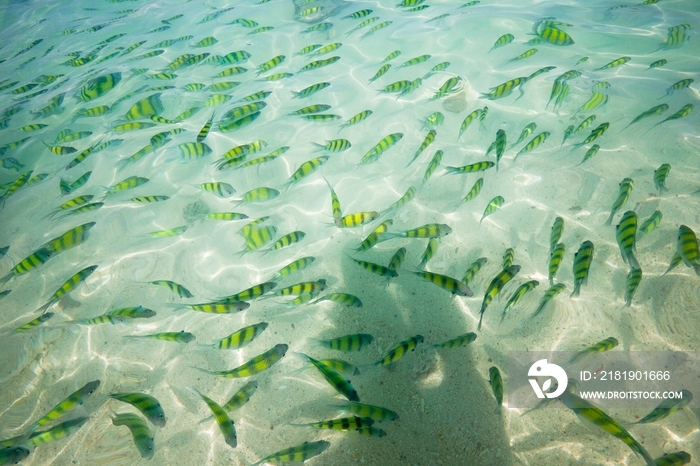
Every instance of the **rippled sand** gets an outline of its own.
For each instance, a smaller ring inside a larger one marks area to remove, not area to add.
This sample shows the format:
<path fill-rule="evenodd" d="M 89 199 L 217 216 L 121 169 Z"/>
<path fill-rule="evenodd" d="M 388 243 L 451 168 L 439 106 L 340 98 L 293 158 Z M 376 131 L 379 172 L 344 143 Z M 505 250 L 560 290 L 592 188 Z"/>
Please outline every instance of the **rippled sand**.
<path fill-rule="evenodd" d="M 434 3 L 420 12 L 400 11 L 393 2 L 347 2 L 330 19 L 332 30 L 301 35 L 311 23 L 296 20 L 293 2 L 210 4 L 234 9 L 203 25 L 200 18 L 217 11 L 197 2 L 4 3 L 0 8 L 0 24 L 7 38 L 0 52 L 0 78 L 26 84 L 42 74 L 65 74 L 62 88 L 31 99 L 0 133 L 0 146 L 32 134 L 32 140 L 4 155 L 49 178 L 10 197 L 0 215 L 0 246 L 12 246 L 0 263 L 1 275 L 45 242 L 82 223 L 97 221 L 87 241 L 4 286 L 13 291 L 0 301 L 3 337 L 0 341 L 0 437 L 16 435 L 87 381 L 99 379 L 102 386 L 70 416 L 89 415 L 92 419 L 73 436 L 36 449 L 22 464 L 143 465 L 127 429 L 111 426 L 110 412 L 133 409 L 106 397 L 116 391 L 141 391 L 157 397 L 166 412 L 168 426 L 156 430 L 154 464 L 250 464 L 271 453 L 306 441 L 329 440 L 331 448 L 308 464 L 429 465 L 485 464 L 574 465 L 644 463 L 619 440 L 583 425 L 564 407 L 521 416 L 523 410 L 504 407 L 498 415 L 488 379 L 489 366 L 500 367 L 508 390 L 508 351 L 578 349 L 615 335 L 622 350 L 699 351 L 700 279 L 684 264 L 662 276 L 676 248 L 677 225 L 684 224 L 700 233 L 698 170 L 698 114 L 652 127 L 698 97 L 697 83 L 664 98 L 670 84 L 697 75 L 699 8 L 693 1 L 668 2 L 609 11 L 610 2 L 513 4 L 486 1 L 463 9 L 458 3 Z M 393 239 L 361 254 L 353 250 L 382 220 L 353 230 L 333 227 L 327 179 L 338 195 L 344 213 L 385 209 L 421 180 L 432 155 L 443 149 L 443 162 L 413 201 L 391 215 L 393 232 L 435 222 L 448 224 L 454 231 L 443 239 L 427 270 L 459 278 L 475 258 L 489 258 L 473 285 L 474 298 L 455 297 L 413 275 L 427 240 Z M 344 355 L 311 346 L 308 340 L 361 332 L 375 335 L 370 349 L 346 357 L 363 371 L 351 379 L 363 402 L 396 410 L 401 419 L 379 425 L 388 435 L 377 439 L 288 425 L 335 417 L 336 392 L 313 370 L 295 373 L 304 364 L 293 352 L 328 358 Z M 122 103 L 105 118 L 70 119 L 76 108 L 107 104 L 142 86 L 175 85 L 162 93 L 163 115 L 169 118 L 203 102 L 206 93 L 183 92 L 184 84 L 241 81 L 227 104 L 202 110 L 177 126 L 186 130 L 161 149 L 117 174 L 116 161 L 137 151 L 167 125 L 117 136 L 108 131 L 142 94 Z M 174 304 L 205 302 L 271 279 L 277 269 L 302 256 L 316 256 L 313 266 L 280 282 L 278 288 L 306 280 L 327 279 L 328 291 L 355 294 L 364 307 L 347 309 L 331 302 L 288 308 L 278 299 L 255 301 L 244 313 L 216 316 L 175 309 Z M 216 378 L 193 369 L 229 370 L 281 342 L 291 350 L 275 367 L 255 377 L 260 386 L 249 404 L 234 414 L 239 447 L 227 447 L 215 423 L 196 424 L 210 413 L 204 403 L 185 388 L 193 387 L 222 404 L 247 381 Z M 636 185 L 624 210 L 634 209 L 642 222 L 655 210 L 663 211 L 661 226 L 636 245 L 644 277 L 630 307 L 623 307 L 626 271 L 611 226 L 603 226 L 624 177 L 633 177 Z M 214 129 L 205 141 L 214 153 L 199 161 L 178 164 L 177 144 L 192 141 L 213 112 L 220 116 L 240 98 L 261 90 L 273 90 L 259 119 L 240 131 L 223 133 Z M 629 430 L 655 457 L 682 449 L 700 458 L 697 413 L 687 408 L 656 424 L 635 426 Z M 238 211 L 253 219 L 269 214 L 279 236 L 298 229 L 307 233 L 302 243 L 276 252 L 239 254 L 245 243 L 236 233 L 247 221 L 194 220 L 193 212 Z M 72 196 L 58 198 L 60 176 L 72 181 L 92 169 L 90 182 L 75 194 L 103 195 L 104 188 L 132 175 L 150 178 L 148 185 L 111 197 L 99 211 L 52 222 L 42 217 Z M 333 155 L 323 168 L 270 202 L 232 207 L 231 200 L 260 185 L 279 188 L 303 162 L 317 156 L 313 144 L 340 137 L 350 140 L 353 149 Z M 444 167 L 495 159 L 484 154 L 499 128 L 506 130 L 509 147 L 529 122 L 552 134 L 542 146 L 513 160 L 521 145 L 506 152 L 497 172 L 444 176 Z M 223 79 L 211 78 L 225 67 L 203 64 L 180 69 L 174 82 L 128 76 L 139 66 L 157 73 L 183 53 L 225 54 L 235 50 L 251 52 L 247 73 Z M 522 272 L 487 309 L 477 340 L 466 348 L 436 351 L 429 346 L 476 329 L 483 293 L 500 268 L 504 249 L 513 247 Z M 274 82 L 256 82 L 253 68 L 281 53 L 287 61 L 267 74 L 297 71 L 310 60 L 294 54 L 308 44 L 342 43 L 337 64 Z M 556 215 L 565 219 L 566 255 L 556 280 L 568 286 L 537 319 L 529 319 L 546 289 L 550 227 Z M 291 149 L 274 162 L 236 171 L 217 171 L 211 163 L 233 147 L 259 139 L 269 143 L 257 157 L 285 145 Z M 33 314 L 71 274 L 94 263 L 100 267 L 87 281 L 51 309 L 57 316 L 32 332 L 8 336 L 12 329 L 37 316 Z M 80 149 L 119 137 L 124 143 L 93 155 L 76 169 L 63 170 L 75 154 L 56 156 L 44 147 L 63 129 L 94 132 L 90 138 L 68 144 Z M 573 25 L 564 29 L 576 40 L 569 48 L 541 44 L 533 58 L 507 63 L 526 49 L 534 21 L 550 16 Z M 77 68 L 60 65 L 71 51 L 87 52 L 117 32 L 128 34 L 103 48 L 99 57 L 142 40 L 148 42 L 126 57 Z M 155 318 L 116 325 L 77 326 L 69 321 L 94 317 L 111 309 L 139 305 L 158 311 Z M 84 105 L 72 97 L 91 73 L 122 72 L 122 83 L 108 95 Z M 271 325 L 254 343 L 239 351 L 217 351 L 196 346 L 216 341 L 238 329 L 262 321 Z M 571 299 L 573 254 L 586 239 L 596 244 L 591 275 L 579 298 Z M 346 255 L 385 265 L 399 246 L 407 248 L 407 258 L 397 278 L 387 281 L 358 267 Z M 452 63 L 402 99 L 377 91 L 394 81 L 416 79 L 442 60 Z M 369 366 L 395 344 L 418 333 L 427 343 L 388 368 Z M 507 98 L 491 101 L 480 96 L 496 85 L 551 65 L 556 69 L 538 76 Z M 546 105 L 554 79 L 571 68 L 584 74 L 570 83 L 570 95 L 556 112 Z M 324 103 L 343 119 L 332 123 L 309 122 L 287 114 L 312 103 Z M 123 339 L 127 335 L 184 330 L 197 335 L 190 345 Z M 428 133 L 422 120 L 437 110 L 446 116 L 434 142 L 410 167 L 404 168 Z M 611 122 L 596 156 L 578 167 L 586 148 L 571 149 L 602 122 Z M 357 168 L 361 157 L 382 138 L 398 131 L 405 136 L 375 163 Z M 608 104 L 592 112 L 576 115 L 598 81 L 610 82 Z M 501 310 L 517 286 L 532 278 L 541 282 L 499 325 Z M 690 41 L 677 48 L 659 51 L 670 26 L 691 23 Z M 58 92 L 66 92 L 64 113 L 35 121 L 29 111 L 41 109 Z M 161 41 L 192 34 L 194 38 L 168 47 L 159 57 L 126 63 Z M 237 194 L 222 200 L 195 187 L 206 181 L 231 182 Z M 346 38 L 346 33 L 363 20 L 339 19 L 365 7 L 382 19 Z M 171 279 L 187 287 L 196 297 L 186 301 L 146 281 Z M 459 75 L 464 84 L 458 95 L 429 102 L 443 81 Z M 60 34 L 66 28 L 84 29 L 120 16 L 117 11 L 134 8 L 139 11 L 94 33 Z M 564 129 L 593 113 L 598 117 L 590 127 L 561 146 Z M 654 189 L 653 171 L 664 162 L 673 165 L 663 195 Z M 249 18 L 275 29 L 249 37 L 250 29 L 226 24 L 237 18 Z M 456 140 L 466 114 L 485 105 L 490 109 L 483 123 L 475 122 Z M 309 99 L 292 99 L 291 92 L 325 80 L 332 85 Z M 638 114 L 665 101 L 671 107 L 663 116 L 647 118 L 621 131 Z M 382 79 L 367 84 L 393 49 L 402 52 Z M 338 132 L 340 123 L 368 108 L 374 112 L 366 121 Z M 158 194 L 172 196 L 161 204 L 134 204 L 129 197 Z M 499 194 L 506 204 L 480 224 L 486 203 Z M 481 175 L 485 180 L 481 194 L 469 203 L 457 205 Z M 181 237 L 152 238 L 148 232 L 189 225 Z M 515 35 L 514 43 L 487 53 L 497 38 L 506 32 Z M 646 413 L 645 409 L 609 411 L 623 422 Z M 433 56 L 426 63 L 396 70 L 402 62 L 425 53 Z M 619 56 L 631 56 L 630 63 L 608 70 L 596 70 Z M 388 19 L 394 23 L 363 40 L 358 38 L 372 26 Z M 190 46 L 208 35 L 218 38 L 217 45 L 197 50 Z M 24 135 L 15 129 L 38 121 L 50 127 Z M 0 110 L 17 103 L 7 89 L 0 94 Z M 12 182 L 20 174 L 0 167 L 0 183 Z M 20 57 L 10 58 L 36 38 L 44 42 Z M 180 12 L 167 31 L 145 34 Z M 646 71 L 650 62 L 666 57 L 667 66 Z"/>

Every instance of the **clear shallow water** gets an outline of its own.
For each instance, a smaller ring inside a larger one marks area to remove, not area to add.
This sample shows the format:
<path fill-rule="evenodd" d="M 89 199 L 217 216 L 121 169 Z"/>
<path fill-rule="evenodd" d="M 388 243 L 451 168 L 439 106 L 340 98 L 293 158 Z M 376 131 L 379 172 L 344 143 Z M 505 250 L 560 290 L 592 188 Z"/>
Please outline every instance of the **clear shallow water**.
<path fill-rule="evenodd" d="M 1 339 L 3 392 L 0 398 L 2 437 L 16 435 L 87 381 L 100 379 L 101 388 L 70 416 L 89 415 L 91 420 L 72 437 L 35 449 L 25 464 L 142 464 L 127 428 L 111 427 L 110 412 L 131 409 L 106 397 L 116 391 L 142 391 L 158 398 L 169 422 L 155 434 L 157 464 L 249 464 L 282 448 L 322 438 L 332 442 L 329 450 L 308 464 L 588 464 L 643 464 L 621 441 L 581 426 L 569 409 L 550 409 L 523 416 L 514 408 L 497 415 L 488 379 L 489 366 L 501 367 L 507 389 L 506 357 L 513 350 L 579 349 L 614 335 L 623 350 L 698 350 L 700 280 L 684 264 L 662 277 L 675 250 L 678 224 L 700 231 L 698 184 L 697 114 L 651 127 L 697 97 L 697 83 L 660 100 L 672 83 L 697 76 L 698 6 L 691 2 L 669 2 L 610 11 L 611 2 L 517 4 L 488 2 L 462 9 L 459 3 L 434 3 L 420 12 L 403 12 L 392 3 L 349 2 L 330 18 L 331 31 L 300 34 L 311 24 L 295 20 L 292 2 L 265 3 L 210 4 L 218 9 L 235 6 L 213 21 L 198 23 L 216 10 L 194 3 L 139 2 L 57 5 L 35 2 L 2 4 L 3 31 L 9 39 L 1 50 L 0 83 L 19 81 L 0 95 L 1 110 L 17 103 L 10 91 L 43 75 L 64 74 L 59 87 L 29 100 L 0 133 L 0 146 L 31 135 L 26 143 L 5 153 L 26 167 L 18 172 L 0 168 L 0 183 L 10 183 L 28 169 L 50 176 L 8 198 L 1 213 L 0 246 L 11 246 L 0 265 L 3 274 L 42 244 L 79 224 L 96 221 L 88 240 L 2 287 L 13 291 L 0 301 L 4 334 L 37 315 L 33 314 L 69 276 L 93 263 L 100 266 L 88 280 L 50 310 L 58 315 L 32 332 Z M 291 351 L 319 357 L 343 357 L 310 345 L 308 338 L 330 338 L 360 331 L 375 335 L 371 347 L 345 358 L 360 366 L 371 364 L 397 342 L 420 333 L 427 343 L 388 368 L 367 369 L 350 379 L 364 402 L 397 410 L 400 420 L 379 425 L 388 436 L 375 438 L 289 426 L 333 417 L 334 391 L 314 371 L 295 373 L 303 364 Z M 254 301 L 246 312 L 218 317 L 172 308 L 171 303 L 197 303 L 232 294 L 270 279 L 279 268 L 298 257 L 317 256 L 313 266 L 280 282 L 279 288 L 306 280 L 327 279 L 328 291 L 355 294 L 365 305 L 349 309 L 330 303 L 288 308 L 276 300 Z M 109 131 L 145 92 L 124 101 L 103 118 L 71 119 L 77 109 L 109 104 L 142 86 L 176 85 L 162 92 L 163 116 L 170 119 L 207 99 L 208 92 L 184 92 L 186 83 L 210 83 L 239 80 L 226 104 L 204 109 L 180 123 L 117 135 Z M 230 369 L 280 343 L 289 344 L 290 352 L 281 362 L 254 378 L 260 386 L 250 403 L 234 414 L 240 446 L 230 449 L 214 424 L 196 425 L 209 411 L 186 387 L 195 387 L 221 404 L 246 382 L 207 375 L 190 368 Z M 453 228 L 427 266 L 430 271 L 459 278 L 478 256 L 489 260 L 472 285 L 474 298 L 458 298 L 412 275 L 427 241 L 391 239 L 362 254 L 351 251 L 385 218 L 393 218 L 392 232 L 438 221 Z M 635 209 L 641 221 L 658 209 L 664 216 L 658 229 L 639 241 L 637 255 L 645 275 L 629 309 L 623 308 L 626 273 L 612 227 L 603 227 L 622 179 L 631 176 L 636 185 L 624 210 Z M 279 236 L 298 229 L 307 234 L 300 244 L 267 254 L 239 254 L 245 243 L 236 231 L 247 222 L 187 221 L 204 204 L 211 212 L 238 211 L 253 219 L 269 214 Z M 259 118 L 241 130 L 221 134 L 215 125 L 205 141 L 213 152 L 201 160 L 180 164 L 177 145 L 194 139 L 209 117 L 239 105 L 236 100 L 261 90 L 272 91 Z M 681 449 L 699 457 L 698 416 L 687 408 L 657 424 L 636 426 L 630 431 L 654 457 Z M 59 198 L 59 176 L 73 181 L 90 169 L 93 176 L 75 195 L 103 195 L 105 188 L 133 175 L 150 178 L 148 184 L 112 197 L 98 211 L 51 222 L 43 217 L 74 195 Z M 321 169 L 270 202 L 232 207 L 231 200 L 258 186 L 280 187 L 303 162 L 319 155 L 312 144 L 340 137 L 351 140 L 352 149 L 333 155 Z M 514 161 L 515 154 L 531 137 L 503 155 L 498 172 L 444 176 L 444 167 L 495 159 L 484 154 L 499 128 L 506 131 L 509 147 L 530 121 L 551 134 L 544 144 Z M 411 186 L 417 186 L 437 149 L 445 151 L 441 165 L 411 203 L 367 226 L 343 230 L 333 227 L 327 179 L 339 196 L 343 213 L 386 209 Z M 475 330 L 484 290 L 501 268 L 502 254 L 510 246 L 522 272 L 487 310 L 478 339 L 466 348 L 436 351 L 428 346 Z M 287 59 L 272 72 L 297 73 L 310 59 L 293 55 L 306 45 L 342 42 L 338 63 L 274 82 L 257 82 L 253 68 L 282 53 Z M 248 73 L 221 79 L 212 77 L 227 67 L 204 63 L 179 69 L 175 81 L 147 79 L 183 53 L 225 54 L 237 50 L 249 51 Z M 564 218 L 567 253 L 556 279 L 568 287 L 539 318 L 529 319 L 546 288 L 550 228 L 556 215 Z M 236 171 L 217 171 L 212 163 L 232 147 L 260 139 L 268 144 L 256 157 L 286 145 L 291 149 L 273 162 Z M 88 138 L 67 144 L 81 151 L 109 139 L 125 139 L 121 145 L 95 154 L 73 169 L 63 170 L 77 153 L 57 156 L 44 147 L 64 128 L 94 133 Z M 574 26 L 564 28 L 576 42 L 568 47 L 540 44 L 534 57 L 507 63 L 526 49 L 534 21 L 550 16 Z M 69 324 L 116 308 L 138 304 L 157 311 L 157 317 L 123 324 L 86 327 Z M 253 344 L 237 352 L 196 348 L 261 320 L 271 325 Z M 103 39 L 126 32 L 97 53 L 99 58 L 143 40 L 148 42 L 126 56 L 76 68 L 62 65 L 70 51 L 90 52 Z M 596 250 L 590 277 L 579 298 L 571 300 L 573 254 L 585 239 L 593 242 Z M 86 105 L 73 96 L 90 77 L 120 71 L 123 79 L 114 90 Z M 399 246 L 408 249 L 404 267 L 390 283 L 358 267 L 346 255 L 385 265 Z M 160 149 L 118 173 L 116 163 L 146 145 L 152 135 L 176 127 L 186 129 Z M 452 63 L 402 99 L 377 91 L 392 82 L 420 77 L 442 60 Z M 548 66 L 557 68 L 532 79 L 509 97 L 490 101 L 479 96 L 496 85 Z M 582 71 L 558 111 L 546 106 L 554 79 L 571 68 Z M 392 25 L 360 40 L 370 27 L 345 35 L 363 20 L 339 19 L 364 7 Z M 185 329 L 198 337 L 188 345 L 127 339 L 123 336 Z M 437 110 L 446 115 L 434 142 L 410 167 L 404 168 L 428 133 L 421 121 Z M 571 150 L 601 122 L 611 122 L 595 157 L 578 167 L 587 147 Z M 288 113 L 318 102 L 343 119 L 328 123 L 306 122 Z M 510 293 L 529 278 L 542 282 L 499 325 L 500 313 Z M 373 164 L 357 167 L 362 156 L 386 135 L 398 132 L 405 137 Z M 608 105 L 576 116 L 597 81 L 608 81 Z M 689 43 L 659 52 L 670 26 L 691 23 Z M 185 285 L 195 297 L 186 301 L 144 282 L 165 278 Z M 230 182 L 237 192 L 228 200 L 198 190 L 197 184 L 214 180 Z M 161 56 L 127 63 L 163 40 L 192 34 L 193 38 L 164 48 Z M 453 96 L 429 101 L 447 77 L 460 76 L 465 86 Z M 32 114 L 64 91 L 64 113 L 35 120 Z M 653 187 L 653 171 L 670 162 L 669 191 L 659 195 Z M 593 114 L 596 122 L 560 147 L 564 129 Z M 636 115 L 664 101 L 670 108 L 663 116 L 647 118 L 620 132 Z M 457 139 L 465 115 L 487 105 L 490 111 L 482 123 L 475 122 Z M 110 21 L 126 8 L 137 11 L 92 33 L 60 34 L 66 27 L 81 30 Z M 275 29 L 251 36 L 243 26 L 225 24 L 243 17 Z M 332 86 L 306 99 L 293 99 L 291 94 L 319 81 Z M 367 84 L 393 49 L 402 51 L 384 77 Z M 368 119 L 337 134 L 340 124 L 364 109 L 375 112 Z M 455 208 L 480 175 L 486 180 L 478 198 Z M 507 201 L 479 226 L 487 202 L 499 194 Z M 180 237 L 152 238 L 147 233 L 189 224 Z M 143 205 L 128 201 L 132 196 L 171 195 L 167 202 Z M 513 43 L 488 53 L 495 40 L 506 32 L 516 36 Z M 396 70 L 402 62 L 425 53 L 433 56 L 425 63 Z M 615 419 L 629 420 L 646 410 L 610 410 Z M 632 57 L 626 65 L 606 70 L 596 69 L 621 56 Z M 220 40 L 213 46 L 194 50 L 191 45 L 210 35 Z M 26 135 L 16 130 L 33 122 L 49 125 Z M 146 34 L 180 12 L 167 31 Z M 650 62 L 666 58 L 668 65 L 647 71 Z M 44 40 L 28 52 L 11 57 L 37 39 Z M 146 74 L 132 77 L 132 68 L 149 68 Z"/>

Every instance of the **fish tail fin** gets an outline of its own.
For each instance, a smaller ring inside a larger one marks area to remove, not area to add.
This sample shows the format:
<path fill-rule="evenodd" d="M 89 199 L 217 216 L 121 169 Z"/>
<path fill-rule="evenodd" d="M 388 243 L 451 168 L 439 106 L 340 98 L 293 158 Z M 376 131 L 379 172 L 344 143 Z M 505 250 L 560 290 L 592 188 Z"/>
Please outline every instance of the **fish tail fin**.
<path fill-rule="evenodd" d="M 580 283 L 577 283 L 574 288 L 573 292 L 571 293 L 570 298 L 577 297 L 579 296 L 580 292 Z"/>
<path fill-rule="evenodd" d="M 391 239 L 403 237 L 400 233 L 390 232 L 384 232 L 379 235 L 377 243 L 383 242 Z"/>
<path fill-rule="evenodd" d="M 639 455 L 643 457 L 647 464 L 647 466 L 654 466 L 658 464 L 650 455 L 639 443 L 635 441 L 635 447 L 634 451 L 638 453 Z"/>
<path fill-rule="evenodd" d="M 165 303 L 167 304 L 163 304 L 163 306 L 170 307 L 175 312 L 183 310 L 189 308 L 187 308 L 183 305 L 179 303 Z"/>
<path fill-rule="evenodd" d="M 540 314 L 541 312 L 544 308 L 546 304 L 546 302 L 544 303 L 539 305 L 538 307 L 531 317 L 532 318 L 533 318 Z"/>
<path fill-rule="evenodd" d="M 289 352 L 293 355 L 303 360 L 304 362 L 312 364 L 311 359 L 309 356 L 303 353 L 299 352 Z"/>
<path fill-rule="evenodd" d="M 628 259 L 631 269 L 641 269 L 641 268 L 638 262 L 634 253 L 635 252 L 630 252 L 627 259 Z"/>
<path fill-rule="evenodd" d="M 485 309 L 482 309 L 480 313 L 480 316 L 478 324 L 477 329 L 479 332 L 481 330 L 482 322 Z"/>
<path fill-rule="evenodd" d="M 131 157 L 121 158 L 116 164 L 117 170 L 119 172 L 123 170 L 125 168 L 132 163 L 131 161 Z"/>
<path fill-rule="evenodd" d="M 620 130 L 618 133 L 619 134 L 623 131 L 630 127 L 632 123 L 629 124 Z"/>
<path fill-rule="evenodd" d="M 0 286 L 2 286 L 6 283 L 12 278 L 13 274 L 11 271 L 10 273 L 9 273 L 1 278 L 0 279 Z"/>
<path fill-rule="evenodd" d="M 189 366 L 189 367 L 200 371 L 209 374 L 216 375 L 216 372 L 204 369 L 194 366 Z M 195 391 L 189 387 L 186 387 L 189 391 L 199 394 L 199 392 Z"/>
<path fill-rule="evenodd" d="M 514 102 L 517 102 L 520 98 L 524 97 L 524 91 L 521 86 L 519 89 L 520 93 L 520 95 L 516 98 Z"/>
<path fill-rule="evenodd" d="M 369 364 L 361 365 L 356 366 L 363 371 L 366 371 L 374 369 L 378 367 L 381 361 L 382 360 L 378 361 L 379 362 Z"/>
<path fill-rule="evenodd" d="M 41 218 L 41 220 L 51 219 L 57 214 L 61 211 L 60 210 L 56 210 L 56 211 L 49 212 L 48 214 Z"/>
<path fill-rule="evenodd" d="M 288 423 L 287 425 L 291 426 L 300 427 L 307 427 L 311 425 L 312 424 L 304 424 Z"/>
<path fill-rule="evenodd" d="M 313 366 L 311 364 L 307 364 L 302 367 L 290 373 L 292 374 L 289 375 L 293 375 L 295 376 L 309 369 L 309 368 Z"/>
<path fill-rule="evenodd" d="M 460 173 L 460 171 L 458 167 L 454 167 L 446 166 L 448 167 L 444 167 L 446 171 L 446 173 L 441 176 L 444 176 L 448 174 L 456 174 Z"/>
<path fill-rule="evenodd" d="M 331 408 L 335 409 L 337 413 L 345 413 L 350 411 L 346 411 L 350 405 L 350 402 L 343 402 L 345 403 L 336 404 L 332 404 L 326 405 L 330 408 Z"/>
<path fill-rule="evenodd" d="M 321 347 L 322 345 L 321 340 L 313 338 L 308 338 L 310 339 L 307 339 L 309 346 L 314 347 Z"/>
<path fill-rule="evenodd" d="M 54 302 L 50 301 L 36 310 L 35 313 L 40 312 L 43 314 Z"/>
<path fill-rule="evenodd" d="M 192 393 L 197 395 L 201 397 L 203 396 L 201 392 L 198 390 L 192 387 L 185 387 L 185 389 Z M 201 369 L 197 368 L 197 369 L 202 370 L 204 369 Z"/>

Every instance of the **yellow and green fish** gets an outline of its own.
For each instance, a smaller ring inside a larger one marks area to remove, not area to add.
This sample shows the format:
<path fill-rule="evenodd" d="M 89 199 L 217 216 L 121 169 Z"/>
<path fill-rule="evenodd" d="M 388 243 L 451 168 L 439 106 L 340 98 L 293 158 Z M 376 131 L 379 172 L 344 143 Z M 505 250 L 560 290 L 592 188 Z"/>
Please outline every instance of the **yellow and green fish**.
<path fill-rule="evenodd" d="M 582 421 L 595 425 L 622 441 L 635 453 L 643 457 L 648 466 L 655 466 L 656 463 L 643 446 L 636 441 L 619 422 L 616 421 L 602 410 L 586 400 L 572 393 L 565 391 L 558 399 L 567 407 L 573 411 Z"/>
<path fill-rule="evenodd" d="M 589 273 L 593 258 L 594 250 L 594 244 L 588 240 L 583 242 L 574 257 L 573 269 L 574 281 L 574 289 L 571 295 L 571 297 L 579 296 L 581 286 L 587 283 Z"/>
<path fill-rule="evenodd" d="M 211 371 L 199 368 L 196 368 L 203 372 L 226 378 L 243 378 L 253 376 L 270 368 L 284 356 L 288 349 L 288 345 L 284 344 L 279 344 L 271 349 L 263 353 L 252 358 L 243 364 L 233 369 L 224 371 Z"/>

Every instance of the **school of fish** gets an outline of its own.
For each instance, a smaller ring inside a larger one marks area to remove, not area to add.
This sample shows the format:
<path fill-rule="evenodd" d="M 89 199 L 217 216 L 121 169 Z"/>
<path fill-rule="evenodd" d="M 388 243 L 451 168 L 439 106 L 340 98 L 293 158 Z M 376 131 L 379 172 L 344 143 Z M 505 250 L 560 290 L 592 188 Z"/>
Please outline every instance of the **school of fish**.
<path fill-rule="evenodd" d="M 648 33 L 647 42 L 631 51 L 612 33 L 607 49 L 585 44 L 592 36 L 583 14 L 539 15 L 488 26 L 489 34 L 471 35 L 472 26 L 506 14 L 491 0 L 440 3 L 429 0 L 372 3 L 317 0 L 272 0 L 200 3 L 102 0 L 70 7 L 69 21 L 56 21 L 48 14 L 0 44 L 0 326 L 5 343 L 23 356 L 6 360 L 4 385 L 32 377 L 33 395 L 10 389 L 0 400 L 0 464 L 50 460 L 46 444 L 71 442 L 70 451 L 89 463 L 105 436 L 130 436 L 134 446 L 123 454 L 161 464 L 191 464 L 214 452 L 217 464 L 347 464 L 462 464 L 514 464 L 519 453 L 504 446 L 497 457 L 481 442 L 460 453 L 445 431 L 432 437 L 433 449 L 405 449 L 389 442 L 403 428 L 403 443 L 422 436 L 426 387 L 456 371 L 471 374 L 479 397 L 463 401 L 484 410 L 492 429 L 501 430 L 507 414 L 508 384 L 504 328 L 550 328 L 555 321 L 575 331 L 557 348 L 576 351 L 572 363 L 598 352 L 647 348 L 617 331 L 596 338 L 582 328 L 588 320 L 569 309 L 601 309 L 627 320 L 648 309 L 659 280 L 688 280 L 700 287 L 697 158 L 691 164 L 672 147 L 652 153 L 644 139 L 681 139 L 696 126 L 697 74 L 673 63 L 695 46 L 696 15 L 671 24 L 661 20 L 667 1 L 647 0 L 632 6 L 593 1 L 588 12 L 612 30 L 632 19 Z M 685 387 L 683 401 L 667 401 L 628 424 L 576 394 L 575 382 L 555 403 L 595 426 L 617 462 L 631 454 L 628 464 L 679 465 L 691 463 L 691 452 L 670 450 L 637 434 L 645 425 L 664 421 L 693 402 L 692 387 Z M 643 78 L 648 91 L 630 111 L 631 93 L 621 70 Z M 75 348 L 78 358 L 27 365 L 48 358 L 55 344 Z M 543 350 L 534 331 L 512 350 Z M 536 197 L 527 186 L 552 182 L 548 197 Z M 606 302 L 590 298 L 594 276 L 609 288 L 595 290 Z M 465 66 L 464 49 L 484 63 L 482 67 Z M 446 421 L 480 430 L 478 418 Z M 669 259 L 658 267 L 651 254 L 661 248 Z M 442 401 L 448 410 L 462 402 L 459 395 Z M 276 417 L 268 418 L 271 404 L 284 408 Z M 296 386 L 309 400 L 286 391 Z"/>

